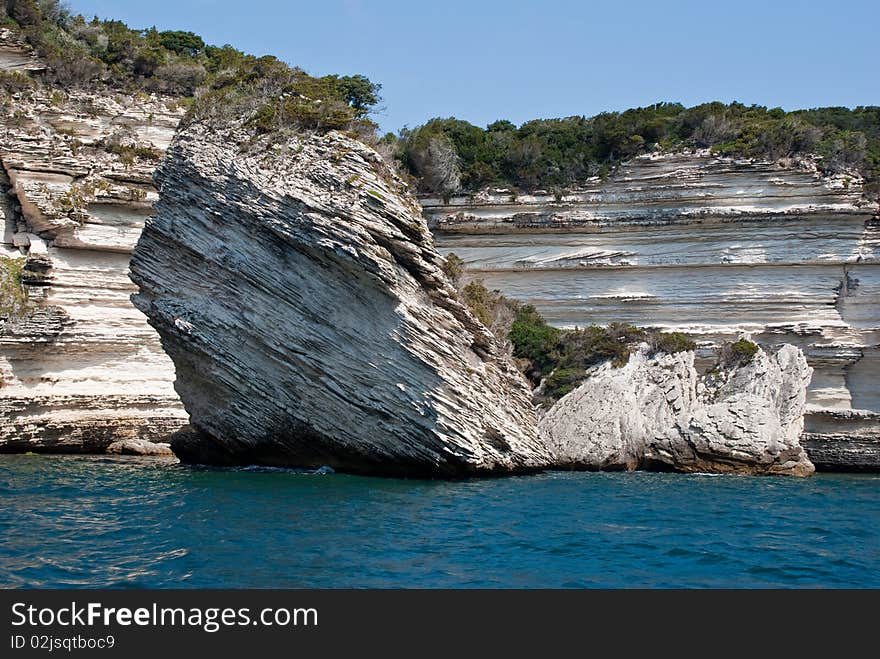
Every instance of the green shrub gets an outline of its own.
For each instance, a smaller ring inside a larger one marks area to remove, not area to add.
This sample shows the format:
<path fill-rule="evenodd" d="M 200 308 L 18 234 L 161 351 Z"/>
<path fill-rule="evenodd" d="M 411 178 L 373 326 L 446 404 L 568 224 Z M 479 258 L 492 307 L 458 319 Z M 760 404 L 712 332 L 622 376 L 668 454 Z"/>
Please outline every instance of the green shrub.
<path fill-rule="evenodd" d="M 577 368 L 556 368 L 545 380 L 543 395 L 540 402 L 552 403 L 554 401 L 558 400 L 578 387 L 586 378 L 586 373 L 583 369 Z"/>
<path fill-rule="evenodd" d="M 693 350 L 696 348 L 695 342 L 691 340 L 684 334 L 680 332 L 653 332 L 648 335 L 647 341 L 650 347 L 649 354 L 653 355 L 659 353 L 673 354 L 675 353 Z"/>
<path fill-rule="evenodd" d="M 559 362 L 563 365 L 574 364 L 586 368 L 609 360 L 614 367 L 622 367 L 627 363 L 634 345 L 645 339 L 645 331 L 625 323 L 612 323 L 606 327 L 592 326 L 567 332 L 562 336 L 558 350 L 560 354 Z"/>
<path fill-rule="evenodd" d="M 518 309 L 508 337 L 513 346 L 513 355 L 518 358 L 527 360 L 531 363 L 527 373 L 533 380 L 548 372 L 555 366 L 556 360 L 555 353 L 560 335 L 560 330 L 547 324 L 545 320 L 532 305 L 524 305 Z"/>
<path fill-rule="evenodd" d="M 490 184 L 527 189 L 567 188 L 581 184 L 590 176 L 608 177 L 621 161 L 654 149 L 656 144 L 667 151 L 687 146 L 709 147 L 720 155 L 774 159 L 811 153 L 822 154 L 822 167 L 831 172 L 857 169 L 871 181 L 880 178 L 880 107 L 824 108 L 786 112 L 778 108 L 730 103 L 711 102 L 687 108 L 677 103 L 661 103 L 619 112 L 605 112 L 590 118 L 582 116 L 529 121 L 518 127 L 503 119 L 490 124 L 484 129 L 455 118 L 434 118 L 422 126 L 399 133 L 401 164 L 417 181 L 420 191 L 432 192 L 431 181 L 420 172 L 418 153 L 424 149 L 422 134 L 443 135 L 452 146 L 459 165 L 461 188 L 470 192 Z"/>
<path fill-rule="evenodd" d="M 6 320 L 15 319 L 24 314 L 28 307 L 28 299 L 26 291 L 22 284 L 22 272 L 25 260 L 0 256 L 0 319 Z"/>
<path fill-rule="evenodd" d="M 751 362 L 759 349 L 758 345 L 744 338 L 742 338 L 734 342 L 727 344 L 722 348 L 721 355 L 721 361 L 727 365 L 744 365 Z"/>
<path fill-rule="evenodd" d="M 441 267 L 444 273 L 453 285 L 457 287 L 460 282 L 464 272 L 465 264 L 463 260 L 454 253 L 450 253 L 446 257 L 443 262 Z"/>
<path fill-rule="evenodd" d="M 159 40 L 162 46 L 166 49 L 174 52 L 179 55 L 183 55 L 191 58 L 195 57 L 204 50 L 205 44 L 201 37 L 191 32 L 181 31 L 165 31 L 159 33 Z"/>
<path fill-rule="evenodd" d="M 313 77 L 270 56 L 258 57 L 247 55 L 231 47 L 206 45 L 201 37 L 189 31 L 172 30 L 160 32 L 154 28 L 143 30 L 132 29 L 120 21 L 94 19 L 89 21 L 78 15 L 70 15 L 57 0 L 4 0 L 11 26 L 19 32 L 49 65 L 48 80 L 65 87 L 92 87 L 102 84 L 129 91 L 144 90 L 197 98 L 191 105 L 188 120 L 204 120 L 225 123 L 245 122 L 259 132 L 268 133 L 302 129 L 324 131 L 333 129 L 348 130 L 365 139 L 373 134 L 376 125 L 366 117 L 379 101 L 380 86 L 362 75 Z M 10 88 L 24 84 L 17 77 L 0 81 Z"/>
<path fill-rule="evenodd" d="M 554 330 L 553 335 L 542 342 L 536 341 L 528 344 L 531 350 L 521 351 L 519 356 L 529 359 L 529 364 L 525 370 L 527 377 L 536 384 L 546 375 L 542 394 L 537 398 L 540 404 L 549 405 L 574 389 L 587 377 L 588 369 L 610 361 L 612 367 L 619 368 L 627 363 L 634 347 L 647 336 L 644 330 L 625 323 L 613 323 L 605 327 L 595 325 L 573 330 Z M 534 312 L 535 316 L 543 322 L 542 318 Z"/>

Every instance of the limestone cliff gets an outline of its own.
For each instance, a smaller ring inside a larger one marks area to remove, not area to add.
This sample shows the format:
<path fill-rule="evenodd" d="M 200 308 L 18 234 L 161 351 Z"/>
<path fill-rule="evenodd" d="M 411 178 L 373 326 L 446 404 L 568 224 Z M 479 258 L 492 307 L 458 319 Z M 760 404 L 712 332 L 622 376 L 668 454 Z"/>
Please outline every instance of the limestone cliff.
<path fill-rule="evenodd" d="M 442 254 L 455 250 L 488 285 L 535 304 L 557 326 L 619 321 L 684 330 L 699 340 L 695 368 L 705 371 L 718 344 L 745 332 L 767 347 L 789 342 L 802 348 L 815 371 L 808 393 L 804 444 L 819 469 L 880 470 L 880 392 L 876 384 L 880 338 L 877 209 L 864 202 L 858 176 L 821 177 L 814 162 L 767 163 L 716 158 L 703 152 L 643 156 L 625 164 L 609 181 L 590 180 L 581 190 L 515 196 L 509 191 L 489 191 L 470 197 L 421 200 Z M 162 441 L 188 418 L 173 388 L 174 368 L 145 319 L 129 302 L 128 261 L 156 195 L 151 176 L 183 113 L 174 98 L 106 90 L 68 93 L 40 83 L 45 67 L 9 30 L 0 28 L 0 72 L 31 79 L 28 85 L 9 77 L 3 85 L 4 119 L 0 120 L 0 401 L 0 451 L 104 451 L 114 442 L 142 438 Z"/>
<path fill-rule="evenodd" d="M 426 197 L 421 200 L 442 253 L 456 252 L 474 275 L 512 297 L 534 304 L 550 323 L 564 327 L 620 322 L 686 332 L 698 342 L 696 370 L 707 370 L 719 345 L 744 333 L 771 350 L 787 342 L 801 348 L 815 371 L 807 395 L 805 446 L 820 469 L 851 469 L 880 464 L 880 388 L 877 384 L 880 337 L 880 270 L 877 207 L 865 201 L 858 175 L 821 176 L 814 161 L 769 163 L 715 157 L 706 151 L 645 155 L 624 164 L 608 181 L 597 180 L 576 191 L 519 195 L 501 189 L 444 200 Z"/>
<path fill-rule="evenodd" d="M 3 267 L 14 267 L 23 285 L 24 309 L 0 322 L 0 451 L 103 451 L 115 442 L 137 438 L 162 441 L 187 420 L 172 386 L 173 369 L 154 332 L 128 299 L 133 287 L 127 276 L 129 256 L 157 194 L 150 177 L 183 112 L 171 98 L 113 93 L 65 92 L 42 85 L 38 78 L 22 78 L 20 88 L 7 94 L 4 120 L 0 121 L 0 218 Z M 0 69 L 39 74 L 40 64 L 8 30 L 0 30 Z"/>
<path fill-rule="evenodd" d="M 536 437 L 534 413 L 526 385 L 490 334 L 454 296 L 417 203 L 374 151 L 341 133 L 296 137 L 278 145 L 235 130 L 217 131 L 195 124 L 178 133 L 156 175 L 161 195 L 135 249 L 131 270 L 141 292 L 132 299 L 149 318 L 177 369 L 176 388 L 198 433 L 171 442 L 176 455 L 188 462 L 321 466 L 369 474 L 450 476 L 539 469 L 549 464 L 550 456 Z"/>
<path fill-rule="evenodd" d="M 746 365 L 721 366 L 702 379 L 695 371 L 693 351 L 649 357 L 645 349 L 633 354 L 625 366 L 618 369 L 606 364 L 595 369 L 582 385 L 562 398 L 541 419 L 538 430 L 562 466 L 589 469 L 617 469 L 658 468 L 689 472 L 703 472 L 808 475 L 815 470 L 798 440 L 803 427 L 805 393 L 812 372 L 800 350 L 788 344 L 771 357 L 760 349 Z"/>

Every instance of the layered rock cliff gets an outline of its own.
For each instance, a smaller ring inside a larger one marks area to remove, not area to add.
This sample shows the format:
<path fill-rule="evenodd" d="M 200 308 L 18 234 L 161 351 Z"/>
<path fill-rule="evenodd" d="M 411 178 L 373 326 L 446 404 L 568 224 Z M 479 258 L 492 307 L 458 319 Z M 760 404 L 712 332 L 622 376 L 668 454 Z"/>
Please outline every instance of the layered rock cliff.
<path fill-rule="evenodd" d="M 6 91 L 5 118 L 0 121 L 0 217 L 3 269 L 16 271 L 9 278 L 21 303 L 16 311 L 0 321 L 0 451 L 102 452 L 115 442 L 134 439 L 163 441 L 187 420 L 172 386 L 174 369 L 145 318 L 127 299 L 134 289 L 128 278 L 128 260 L 156 195 L 151 176 L 183 113 L 173 99 L 139 94 L 64 92 L 39 83 L 40 63 L 8 30 L 0 30 L 0 70 L 34 76 L 15 80 L 17 89 Z"/>
<path fill-rule="evenodd" d="M 805 476 L 815 471 L 800 443 L 806 390 L 812 371 L 800 350 L 788 344 L 771 357 L 760 349 L 747 364 L 721 365 L 701 379 L 694 367 L 693 351 L 649 357 L 646 346 L 619 369 L 608 364 L 595 368 L 583 384 L 557 402 L 541 419 L 538 429 L 561 466 L 586 469 L 671 469 L 688 472 L 779 474 Z"/>
<path fill-rule="evenodd" d="M 626 321 L 640 325 L 684 330 L 699 340 L 696 370 L 706 370 L 718 345 L 744 332 L 767 347 L 789 342 L 802 348 L 815 371 L 809 391 L 804 444 L 819 469 L 880 470 L 880 392 L 877 387 L 880 279 L 877 268 L 878 224 L 855 176 L 821 177 L 812 162 L 774 163 L 730 160 L 696 152 L 642 157 L 626 164 L 608 181 L 593 181 L 581 190 L 517 196 L 502 190 L 466 197 L 422 200 L 442 253 L 454 251 L 490 286 L 537 305 L 553 324 L 567 326 Z M 4 119 L 0 121 L 0 291 L 0 451 L 101 451 L 135 437 L 162 441 L 187 420 L 173 387 L 174 368 L 142 314 L 129 304 L 128 260 L 156 195 L 151 176 L 183 113 L 174 98 L 104 91 L 66 93 L 39 83 L 45 67 L 10 31 L 0 28 L 0 72 L 28 77 L 4 81 Z"/>
<path fill-rule="evenodd" d="M 503 189 L 447 199 L 425 198 L 421 200 L 442 253 L 456 252 L 475 276 L 512 297 L 534 304 L 550 323 L 564 327 L 620 322 L 686 332 L 698 341 L 697 371 L 709 369 L 718 346 L 743 334 L 772 349 L 786 342 L 802 348 L 815 372 L 807 396 L 805 446 L 819 469 L 880 468 L 880 389 L 877 384 L 880 337 L 880 266 L 876 252 L 880 237 L 876 205 L 865 201 L 858 176 L 822 177 L 814 162 L 770 163 L 719 158 L 703 152 L 643 156 L 623 165 L 608 181 L 595 180 L 585 188 L 564 193 L 517 195 Z"/>
<path fill-rule="evenodd" d="M 311 467 L 326 465 L 353 473 L 447 476 L 540 469 L 550 464 L 550 455 L 537 438 L 528 388 L 489 332 L 472 317 L 440 270 L 440 260 L 417 203 L 374 151 L 339 133 L 298 137 L 277 145 L 234 130 L 217 132 L 195 124 L 178 133 L 156 175 L 161 197 L 136 246 L 130 270 L 141 291 L 132 298 L 157 330 L 177 369 L 176 387 L 197 431 L 173 440 L 172 449 L 184 461 L 226 464 L 263 464 Z"/>

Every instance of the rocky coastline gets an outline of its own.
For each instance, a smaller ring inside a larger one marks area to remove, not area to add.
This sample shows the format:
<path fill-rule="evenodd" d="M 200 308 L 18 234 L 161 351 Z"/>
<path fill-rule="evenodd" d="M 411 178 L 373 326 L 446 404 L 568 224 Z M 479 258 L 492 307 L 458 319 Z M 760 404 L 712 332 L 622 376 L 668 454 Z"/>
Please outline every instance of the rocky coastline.
<path fill-rule="evenodd" d="M 736 359 L 728 363 L 719 362 L 709 374 L 700 378 L 694 366 L 694 351 L 651 355 L 646 344 L 621 369 L 607 363 L 594 369 L 584 383 L 552 406 L 539 422 L 539 432 L 556 457 L 557 467 L 588 470 L 626 470 L 643 469 L 722 473 L 776 474 L 807 476 L 816 470 L 800 443 L 806 391 L 812 372 L 800 350 L 787 344 L 772 356 L 760 349 L 746 361 Z"/>
<path fill-rule="evenodd" d="M 10 99 L 14 110 L 0 124 L 0 225 L 3 231 L 0 250 L 4 265 L 21 271 L 23 312 L 0 322 L 0 452 L 102 453 L 118 442 L 138 440 L 167 446 L 167 437 L 187 422 L 186 415 L 173 388 L 174 371 L 155 334 L 128 298 L 135 289 L 128 277 L 129 257 L 157 194 L 152 181 L 153 169 L 173 136 L 184 109 L 168 96 L 58 90 L 39 81 L 45 67 L 9 29 L 0 29 L 0 69 L 34 78 Z"/>
<path fill-rule="evenodd" d="M 859 175 L 822 176 L 815 158 L 775 162 L 719 157 L 704 149 L 673 153 L 652 153 L 632 159 L 606 180 L 595 179 L 579 190 L 517 194 L 507 189 L 488 189 L 474 195 L 420 198 L 441 253 L 460 256 L 471 276 L 511 297 L 533 305 L 553 325 L 564 328 L 618 322 L 665 331 L 683 332 L 697 343 L 695 367 L 700 375 L 712 367 L 722 346 L 744 335 L 773 353 L 786 343 L 801 348 L 814 372 L 807 393 L 803 442 L 819 470 L 875 470 L 880 458 L 880 389 L 876 386 L 880 348 L 880 271 L 877 205 L 865 198 Z"/>
<path fill-rule="evenodd" d="M 378 475 L 448 477 L 530 472 L 551 468 L 632 469 L 807 475 L 814 471 L 880 471 L 880 395 L 875 384 L 880 337 L 877 209 L 865 200 L 857 176 L 821 176 L 813 162 L 745 162 L 700 152 L 646 155 L 625 163 L 609 181 L 593 181 L 582 189 L 524 195 L 500 189 L 448 199 L 414 197 L 375 151 L 338 131 L 263 145 L 232 129 L 223 133 L 194 124 L 178 130 L 185 109 L 170 95 L 61 91 L 39 82 L 45 67 L 12 31 L 1 29 L 0 69 L 35 79 L 13 96 L 15 112 L 0 123 L 0 216 L 3 266 L 21 282 L 12 313 L 0 320 L 0 452 L 101 453 L 167 455 L 170 447 L 184 462 L 319 467 Z M 461 302 L 442 271 L 442 257 L 453 251 L 465 260 L 470 276 L 536 307 L 557 327 L 621 321 L 684 332 L 697 340 L 697 350 L 663 356 L 637 352 L 622 369 L 604 365 L 539 419 L 527 386 L 502 345 Z M 763 347 L 751 363 L 714 369 L 721 345 L 745 334 Z"/>

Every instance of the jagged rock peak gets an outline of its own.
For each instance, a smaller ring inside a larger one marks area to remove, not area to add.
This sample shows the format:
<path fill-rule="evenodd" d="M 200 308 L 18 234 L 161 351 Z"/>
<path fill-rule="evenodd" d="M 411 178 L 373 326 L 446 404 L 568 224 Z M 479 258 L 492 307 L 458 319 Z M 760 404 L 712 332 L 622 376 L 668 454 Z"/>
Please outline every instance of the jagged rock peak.
<path fill-rule="evenodd" d="M 627 365 L 618 369 L 606 364 L 595 369 L 584 383 L 556 403 L 539 422 L 539 432 L 563 467 L 591 469 L 617 469 L 656 468 L 688 472 L 700 472 L 808 475 L 815 470 L 798 440 L 803 427 L 806 390 L 812 371 L 799 348 L 786 344 L 772 357 L 759 348 L 750 361 L 720 366 L 701 378 L 696 371 L 693 351 L 650 356 L 646 346 L 632 355 Z"/>
<path fill-rule="evenodd" d="M 132 260 L 132 278 L 142 291 L 132 298 L 154 325 L 177 369 L 176 387 L 196 429 L 172 441 L 172 448 L 184 461 L 235 464 L 256 463 L 307 467 L 325 465 L 347 471 L 370 474 L 447 476 L 538 469 L 549 464 L 550 455 L 536 437 L 534 413 L 525 383 L 485 329 L 461 303 L 440 268 L 440 260 L 418 206 L 402 182 L 372 149 L 341 133 L 292 137 L 281 143 L 233 129 L 217 132 L 195 123 L 179 133 L 155 176 L 161 191 L 155 217 L 148 221 Z"/>

